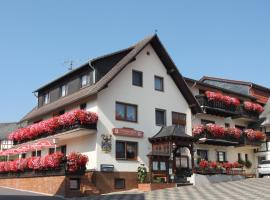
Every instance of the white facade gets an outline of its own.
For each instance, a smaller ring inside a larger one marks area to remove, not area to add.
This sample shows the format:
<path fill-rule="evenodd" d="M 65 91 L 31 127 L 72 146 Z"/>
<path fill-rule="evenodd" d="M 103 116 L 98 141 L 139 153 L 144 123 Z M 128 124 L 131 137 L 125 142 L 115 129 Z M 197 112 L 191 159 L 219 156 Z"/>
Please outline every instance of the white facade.
<path fill-rule="evenodd" d="M 191 136 L 191 111 L 189 106 L 170 76 L 167 73 L 166 69 L 153 49 L 149 44 L 138 54 L 135 61 L 126 66 L 122 72 L 109 84 L 107 88 L 101 91 L 98 95 L 98 114 L 99 118 L 97 138 L 97 154 L 101 156 L 97 156 L 97 167 L 101 164 L 113 164 L 116 171 L 136 171 L 141 162 L 148 166 L 148 160 L 147 155 L 151 150 L 151 146 L 147 139 L 153 136 L 162 128 L 155 125 L 155 109 L 157 108 L 166 110 L 166 117 L 167 125 L 171 125 L 172 123 L 171 115 L 172 111 L 184 113 L 187 115 L 187 133 Z M 112 128 L 121 128 L 124 127 L 128 127 L 144 132 L 144 137 L 140 139 L 125 137 L 112 137 L 112 152 L 107 154 L 103 153 L 101 149 L 101 134 L 112 134 Z M 115 158 L 115 140 L 138 141 L 138 161 L 117 161 Z M 138 123 L 126 122 L 115 120 L 115 105 L 116 101 L 124 102 L 138 105 Z M 133 86 L 132 83 L 132 70 L 137 70 L 143 72 L 143 87 Z M 164 92 L 156 91 L 154 88 L 154 75 L 160 76 L 164 78 Z M 151 55 L 146 55 L 148 51 Z"/>

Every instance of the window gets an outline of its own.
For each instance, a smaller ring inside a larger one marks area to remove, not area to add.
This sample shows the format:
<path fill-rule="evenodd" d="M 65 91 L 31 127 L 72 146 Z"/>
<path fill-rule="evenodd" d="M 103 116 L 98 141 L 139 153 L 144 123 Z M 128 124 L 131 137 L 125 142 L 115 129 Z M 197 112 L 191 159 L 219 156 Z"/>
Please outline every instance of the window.
<path fill-rule="evenodd" d="M 21 158 L 26 158 L 26 153 L 22 153 L 21 156 Z"/>
<path fill-rule="evenodd" d="M 245 127 L 244 126 L 236 125 L 235 124 L 235 128 L 237 128 L 243 131 L 245 130 Z"/>
<path fill-rule="evenodd" d="M 72 190 L 79 190 L 80 188 L 80 179 L 78 178 L 70 178 L 69 181 L 69 189 Z"/>
<path fill-rule="evenodd" d="M 249 159 L 248 158 L 248 154 L 245 154 L 245 161 L 246 163 Z"/>
<path fill-rule="evenodd" d="M 82 75 L 81 78 L 81 87 L 83 87 L 87 85 L 88 83 L 88 76 L 86 75 Z"/>
<path fill-rule="evenodd" d="M 116 142 L 116 159 L 121 160 L 137 160 L 138 144 L 137 142 L 118 141 L 117 141 Z"/>
<path fill-rule="evenodd" d="M 229 123 L 225 123 L 225 128 L 229 128 L 230 126 L 230 124 Z"/>
<path fill-rule="evenodd" d="M 66 145 L 64 145 L 56 148 L 56 152 L 60 152 L 64 154 L 65 156 L 66 154 Z M 55 152 L 55 148 L 49 148 L 49 154 L 53 154 Z"/>
<path fill-rule="evenodd" d="M 238 161 L 242 160 L 241 153 L 238 153 Z"/>
<path fill-rule="evenodd" d="M 124 103 L 116 102 L 116 120 L 119 120 L 133 122 L 137 122 L 137 105 L 128 104 Z"/>
<path fill-rule="evenodd" d="M 155 76 L 155 90 L 160 91 L 164 91 L 164 82 L 163 77 Z"/>
<path fill-rule="evenodd" d="M 197 155 L 200 160 L 204 160 L 208 161 L 208 152 L 209 151 L 205 150 L 198 149 L 197 151 Z"/>
<path fill-rule="evenodd" d="M 49 93 L 46 93 L 44 96 L 44 105 L 49 103 L 50 99 Z"/>
<path fill-rule="evenodd" d="M 201 124 L 204 125 L 211 124 L 215 124 L 215 121 L 208 120 L 202 119 L 201 120 Z"/>
<path fill-rule="evenodd" d="M 60 88 L 60 97 L 63 97 L 67 95 L 67 85 L 62 85 Z"/>
<path fill-rule="evenodd" d="M 162 161 L 153 161 L 152 164 L 152 170 L 155 171 L 166 171 L 167 166 L 166 168 L 166 162 Z"/>
<path fill-rule="evenodd" d="M 83 110 L 85 110 L 87 106 L 87 105 L 88 104 L 84 103 L 80 105 L 80 109 Z"/>
<path fill-rule="evenodd" d="M 132 73 L 132 83 L 134 86 L 138 86 L 142 87 L 143 85 L 143 74 L 142 72 L 133 70 Z"/>
<path fill-rule="evenodd" d="M 156 125 L 161 126 L 166 126 L 166 111 L 161 109 L 156 109 L 155 111 L 155 115 Z"/>
<path fill-rule="evenodd" d="M 218 151 L 217 154 L 217 161 L 220 162 L 226 162 L 226 152 Z"/>
<path fill-rule="evenodd" d="M 41 157 L 41 150 L 37 151 L 33 151 L 32 153 L 32 157 Z"/>
<path fill-rule="evenodd" d="M 125 189 L 125 179 L 120 178 L 116 178 L 115 181 L 115 189 Z"/>
<path fill-rule="evenodd" d="M 182 113 L 174 112 L 172 112 L 172 123 L 173 125 L 177 125 L 184 126 L 185 128 L 186 124 L 186 114 Z"/>

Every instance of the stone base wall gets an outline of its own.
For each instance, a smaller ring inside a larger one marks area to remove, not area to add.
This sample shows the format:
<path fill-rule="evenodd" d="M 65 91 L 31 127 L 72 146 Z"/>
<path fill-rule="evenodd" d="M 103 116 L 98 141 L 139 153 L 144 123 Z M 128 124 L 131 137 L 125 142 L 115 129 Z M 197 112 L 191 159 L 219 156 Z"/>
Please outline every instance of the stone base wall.
<path fill-rule="evenodd" d="M 94 172 L 94 178 L 93 182 L 97 188 L 98 188 L 101 193 L 107 193 L 116 192 L 138 188 L 137 177 L 137 173 L 135 172 Z M 124 179 L 125 181 L 125 188 L 123 189 L 116 189 L 115 186 L 115 179 Z"/>
<path fill-rule="evenodd" d="M 137 172 L 88 172 L 83 176 L 70 175 L 68 176 L 54 176 L 38 177 L 16 178 L 0 178 L 0 186 L 8 187 L 16 189 L 20 189 L 25 190 L 53 195 L 58 195 L 68 197 L 76 197 L 93 195 L 97 195 L 107 193 L 116 192 L 138 188 L 137 177 Z M 78 190 L 70 190 L 70 179 L 72 178 L 80 179 L 80 186 Z M 123 189 L 115 189 L 115 179 L 125 179 L 125 185 Z"/>
<path fill-rule="evenodd" d="M 245 176 L 239 175 L 224 175 L 220 174 L 214 175 L 206 175 L 194 174 L 194 180 L 195 186 L 201 186 L 214 183 L 227 182 L 232 181 L 236 181 L 245 179 Z"/>
<path fill-rule="evenodd" d="M 22 178 L 0 179 L 0 186 L 8 187 L 18 189 L 31 191 L 49 194 L 54 195 L 58 195 L 65 196 L 66 178 L 65 176 L 53 176 L 51 177 L 44 177 Z"/>

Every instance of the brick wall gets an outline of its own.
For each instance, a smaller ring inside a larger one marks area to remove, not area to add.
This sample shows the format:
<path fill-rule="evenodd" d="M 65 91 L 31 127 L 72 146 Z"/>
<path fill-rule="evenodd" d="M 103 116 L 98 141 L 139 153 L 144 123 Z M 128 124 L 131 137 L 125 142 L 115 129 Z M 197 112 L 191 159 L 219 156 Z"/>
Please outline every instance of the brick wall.
<path fill-rule="evenodd" d="M 51 177 L 43 177 L 23 178 L 16 178 L 4 179 L 0 179 L 0 186 L 2 186 L 19 189 L 32 191 L 37 192 L 45 193 L 55 195 L 60 195 L 65 196 L 66 178 L 65 176 L 53 176 Z"/>

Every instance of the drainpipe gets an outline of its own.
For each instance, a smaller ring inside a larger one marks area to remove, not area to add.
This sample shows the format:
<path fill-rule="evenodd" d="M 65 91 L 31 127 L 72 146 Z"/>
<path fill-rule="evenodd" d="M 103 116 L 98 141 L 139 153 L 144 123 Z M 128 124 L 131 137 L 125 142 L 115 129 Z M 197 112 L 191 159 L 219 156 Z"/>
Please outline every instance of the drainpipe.
<path fill-rule="evenodd" d="M 93 82 L 95 85 L 96 79 L 95 81 L 96 77 L 96 71 L 94 67 L 92 65 L 91 61 L 89 61 L 89 65 L 90 67 L 93 71 Z"/>

